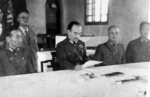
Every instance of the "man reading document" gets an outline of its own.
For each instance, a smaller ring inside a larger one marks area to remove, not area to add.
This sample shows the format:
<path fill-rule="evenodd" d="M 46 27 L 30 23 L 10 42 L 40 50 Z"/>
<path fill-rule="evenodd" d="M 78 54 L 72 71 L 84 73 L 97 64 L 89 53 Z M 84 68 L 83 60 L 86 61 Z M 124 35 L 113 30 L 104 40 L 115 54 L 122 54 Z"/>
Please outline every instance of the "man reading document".
<path fill-rule="evenodd" d="M 70 22 L 67 29 L 67 33 L 68 35 L 66 39 L 59 43 L 58 43 L 56 51 L 57 53 L 58 62 L 59 64 L 61 69 L 64 70 L 68 69 L 71 70 L 81 70 L 82 68 L 82 64 L 84 64 L 88 59 L 87 55 L 86 54 L 85 43 L 80 40 L 79 41 L 79 37 L 80 37 L 82 32 L 82 28 L 80 24 L 81 23 L 75 22 L 77 21 L 74 21 Z"/>

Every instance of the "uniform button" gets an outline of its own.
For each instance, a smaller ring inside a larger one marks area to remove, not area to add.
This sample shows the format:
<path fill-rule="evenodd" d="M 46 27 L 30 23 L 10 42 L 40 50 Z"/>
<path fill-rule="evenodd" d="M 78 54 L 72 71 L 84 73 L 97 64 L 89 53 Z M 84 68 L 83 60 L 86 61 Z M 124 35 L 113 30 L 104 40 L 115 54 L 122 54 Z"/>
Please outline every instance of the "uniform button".
<path fill-rule="evenodd" d="M 11 61 L 13 61 L 13 58 L 10 58 Z"/>

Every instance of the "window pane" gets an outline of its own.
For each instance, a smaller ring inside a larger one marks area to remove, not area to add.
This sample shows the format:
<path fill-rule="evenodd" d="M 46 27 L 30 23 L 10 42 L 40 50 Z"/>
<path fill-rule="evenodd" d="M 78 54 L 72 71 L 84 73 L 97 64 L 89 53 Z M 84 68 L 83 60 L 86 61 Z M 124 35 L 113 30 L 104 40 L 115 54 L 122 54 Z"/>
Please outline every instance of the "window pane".
<path fill-rule="evenodd" d="M 92 3 L 93 1 L 94 0 L 89 0 L 89 3 Z"/>
<path fill-rule="evenodd" d="M 108 0 L 102 0 L 102 5 L 101 9 L 102 7 L 101 12 L 102 10 L 101 14 L 108 14 Z"/>
<path fill-rule="evenodd" d="M 87 6 L 86 15 L 92 15 L 92 8 L 89 8 L 89 3 Z"/>
<path fill-rule="evenodd" d="M 93 9 L 92 8 L 92 4 L 89 4 L 88 7 L 89 10 Z"/>
<path fill-rule="evenodd" d="M 101 15 L 101 22 L 107 22 L 107 14 L 105 15 Z"/>
<path fill-rule="evenodd" d="M 92 15 L 92 21 L 95 21 L 95 15 Z"/>
<path fill-rule="evenodd" d="M 95 22 L 99 22 L 100 20 L 100 8 L 101 0 L 95 0 Z"/>
<path fill-rule="evenodd" d="M 109 0 L 86 0 L 86 17 L 85 17 L 87 24 L 88 22 L 93 24 L 95 23 L 98 24 L 96 23 L 107 22 L 108 20 L 108 4 Z"/>
<path fill-rule="evenodd" d="M 87 18 L 87 22 L 92 22 L 92 16 L 88 16 Z"/>
<path fill-rule="evenodd" d="M 100 1 L 102 0 L 95 0 L 95 15 L 98 15 L 96 16 L 100 15 Z"/>
<path fill-rule="evenodd" d="M 100 22 L 100 15 L 95 15 L 95 22 Z"/>
<path fill-rule="evenodd" d="M 88 10 L 88 15 L 92 15 L 92 10 Z"/>

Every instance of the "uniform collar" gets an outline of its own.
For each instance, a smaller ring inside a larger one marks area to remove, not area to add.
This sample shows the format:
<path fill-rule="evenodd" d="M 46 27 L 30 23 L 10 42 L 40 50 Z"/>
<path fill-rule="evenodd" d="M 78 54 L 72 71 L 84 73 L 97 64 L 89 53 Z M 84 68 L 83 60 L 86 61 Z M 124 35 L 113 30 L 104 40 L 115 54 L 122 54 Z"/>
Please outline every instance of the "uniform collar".
<path fill-rule="evenodd" d="M 74 41 L 70 40 L 68 41 L 73 44 L 77 44 L 78 41 Z"/>
<path fill-rule="evenodd" d="M 148 42 L 150 40 L 148 39 L 144 39 L 140 38 L 140 41 L 143 42 Z"/>
<path fill-rule="evenodd" d="M 73 41 L 68 38 L 70 37 L 67 37 L 67 41 L 69 41 L 69 43 L 74 44 L 74 43 L 78 43 L 78 41 Z"/>
<path fill-rule="evenodd" d="M 18 52 L 19 50 L 19 48 L 18 48 L 15 50 L 11 48 L 7 48 L 10 50 L 8 51 L 14 52 Z"/>
<path fill-rule="evenodd" d="M 22 29 L 20 30 L 24 32 L 30 30 L 28 28 L 26 29 L 22 28 L 24 27 L 19 26 L 20 29 Z"/>
<path fill-rule="evenodd" d="M 10 52 L 15 52 L 19 51 L 19 48 L 15 49 L 15 50 L 9 47 L 7 43 L 5 45 L 7 50 L 12 51 Z"/>
<path fill-rule="evenodd" d="M 108 43 L 111 45 L 117 44 L 119 43 L 109 40 L 108 39 Z"/>

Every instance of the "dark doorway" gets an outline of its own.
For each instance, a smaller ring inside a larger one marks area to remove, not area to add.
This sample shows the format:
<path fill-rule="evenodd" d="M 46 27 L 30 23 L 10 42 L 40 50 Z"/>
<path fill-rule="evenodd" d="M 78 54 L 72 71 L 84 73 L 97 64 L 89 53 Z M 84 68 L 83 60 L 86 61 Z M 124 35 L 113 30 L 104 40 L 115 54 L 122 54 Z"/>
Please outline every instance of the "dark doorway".
<path fill-rule="evenodd" d="M 60 20 L 61 22 L 60 18 L 61 14 L 60 16 L 60 7 L 59 0 L 47 0 L 45 7 L 46 5 L 46 34 L 50 36 L 51 42 L 50 40 L 51 47 L 55 47 L 55 36 L 61 33 L 61 29 L 59 28 L 61 28 L 60 25 L 61 25 Z"/>

